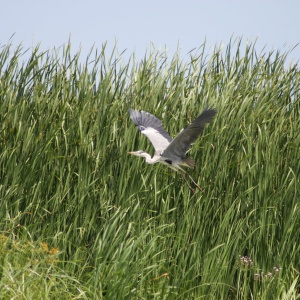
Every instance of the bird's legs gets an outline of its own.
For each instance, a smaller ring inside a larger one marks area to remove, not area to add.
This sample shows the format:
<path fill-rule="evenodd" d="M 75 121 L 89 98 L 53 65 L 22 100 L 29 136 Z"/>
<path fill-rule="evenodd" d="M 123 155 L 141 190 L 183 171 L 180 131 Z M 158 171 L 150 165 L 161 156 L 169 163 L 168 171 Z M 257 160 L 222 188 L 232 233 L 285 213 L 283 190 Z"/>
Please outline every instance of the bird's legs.
<path fill-rule="evenodd" d="M 191 192 L 195 193 L 195 190 L 192 188 L 187 179 L 185 176 L 186 175 L 188 175 L 190 179 L 199 191 L 202 191 L 201 187 L 195 182 L 195 181 L 184 169 L 177 165 L 176 167 L 169 164 L 166 164 L 168 167 L 174 170 L 180 174 L 185 181 L 187 185 Z"/>
<path fill-rule="evenodd" d="M 197 184 L 191 176 L 187 173 L 186 173 L 194 184 L 200 192 L 201 191 L 202 191 L 201 187 Z"/>
<path fill-rule="evenodd" d="M 194 180 L 185 170 L 178 166 L 177 167 L 178 169 L 177 170 L 185 181 L 190 190 L 194 193 L 195 191 L 196 190 L 192 189 L 185 176 L 185 175 L 189 175 L 188 176 L 193 183 L 199 191 L 202 191 L 201 187 L 197 184 Z"/>
<path fill-rule="evenodd" d="M 185 176 L 185 173 L 179 172 L 182 177 L 185 181 L 188 187 L 193 194 L 195 193 L 195 191 L 190 185 Z"/>

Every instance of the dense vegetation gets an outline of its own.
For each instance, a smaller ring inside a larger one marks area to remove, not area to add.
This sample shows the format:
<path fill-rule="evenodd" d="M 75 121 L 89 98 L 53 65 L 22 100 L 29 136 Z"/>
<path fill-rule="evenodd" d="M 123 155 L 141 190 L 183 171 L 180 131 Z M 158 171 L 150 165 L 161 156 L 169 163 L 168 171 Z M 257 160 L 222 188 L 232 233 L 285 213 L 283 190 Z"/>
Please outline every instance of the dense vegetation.
<path fill-rule="evenodd" d="M 62 50 L 42 52 L 37 46 L 29 55 L 20 47 L 5 44 L 0 51 L 0 299 L 299 299 L 300 287 L 300 206 L 300 75 L 298 65 L 287 65 L 287 53 L 256 53 L 255 44 L 242 45 L 239 39 L 222 49 L 217 47 L 209 52 L 204 45 L 183 60 L 178 53 L 171 59 L 164 53 L 153 50 L 141 61 L 136 61 L 135 56 L 126 62 L 114 52 L 109 55 L 103 46 L 100 52 L 94 51 L 84 60 L 79 53 L 73 56 L 69 44 Z M 196 161 L 196 168 L 188 172 L 203 189 L 192 193 L 178 173 L 159 165 L 148 165 L 140 158 L 128 156 L 127 151 L 142 149 L 153 152 L 151 145 L 136 129 L 127 114 L 130 107 L 151 112 L 162 120 L 172 136 L 199 115 L 204 107 L 214 107 L 219 112 L 189 153 Z"/>

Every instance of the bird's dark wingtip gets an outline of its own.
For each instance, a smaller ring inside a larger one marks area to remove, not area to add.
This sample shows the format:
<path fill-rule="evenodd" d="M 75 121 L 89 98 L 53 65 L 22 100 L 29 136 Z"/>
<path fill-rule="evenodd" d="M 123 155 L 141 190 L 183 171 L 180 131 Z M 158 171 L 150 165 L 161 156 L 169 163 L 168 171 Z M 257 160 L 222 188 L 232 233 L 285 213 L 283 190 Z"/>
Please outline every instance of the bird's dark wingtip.
<path fill-rule="evenodd" d="M 131 108 L 130 107 L 128 111 L 130 115 L 130 116 L 137 115 L 135 114 L 139 113 L 139 111 Z"/>
<path fill-rule="evenodd" d="M 207 115 L 212 118 L 217 114 L 217 109 L 215 108 L 205 108 L 202 113 L 202 114 Z"/>
<path fill-rule="evenodd" d="M 215 108 L 205 108 L 204 111 L 211 111 L 211 112 L 216 114 L 217 113 L 217 109 Z"/>
<path fill-rule="evenodd" d="M 139 124 L 141 121 L 141 115 L 140 111 L 130 108 L 129 107 L 129 112 L 131 120 L 136 124 L 134 125 L 139 125 Z"/>
<path fill-rule="evenodd" d="M 133 111 L 136 111 L 134 109 L 130 108 L 129 107 L 128 111 L 131 115 Z"/>

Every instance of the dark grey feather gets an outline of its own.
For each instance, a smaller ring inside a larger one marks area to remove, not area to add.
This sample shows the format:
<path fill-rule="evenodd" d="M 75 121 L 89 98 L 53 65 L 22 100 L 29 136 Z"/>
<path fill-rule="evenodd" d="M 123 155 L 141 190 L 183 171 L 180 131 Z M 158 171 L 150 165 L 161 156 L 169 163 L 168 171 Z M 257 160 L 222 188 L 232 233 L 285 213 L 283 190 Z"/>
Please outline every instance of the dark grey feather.
<path fill-rule="evenodd" d="M 165 150 L 163 152 L 163 156 L 168 157 L 172 157 L 174 156 L 183 158 L 187 155 L 185 154 L 203 131 L 206 123 L 210 122 L 216 114 L 216 109 L 205 109 L 199 117 L 194 120 L 188 127 L 181 131 Z"/>
<path fill-rule="evenodd" d="M 162 122 L 158 118 L 151 114 L 147 112 L 135 110 L 133 109 L 129 109 L 130 117 L 131 119 L 141 132 L 145 134 L 149 138 L 155 149 L 159 154 L 169 145 L 172 140 L 170 136 L 163 127 Z"/>
<path fill-rule="evenodd" d="M 139 127 L 137 128 L 141 131 L 148 127 L 156 130 L 171 142 L 173 140 L 163 127 L 162 123 L 158 118 L 151 114 L 147 112 L 130 109 L 129 109 L 131 120 Z"/>

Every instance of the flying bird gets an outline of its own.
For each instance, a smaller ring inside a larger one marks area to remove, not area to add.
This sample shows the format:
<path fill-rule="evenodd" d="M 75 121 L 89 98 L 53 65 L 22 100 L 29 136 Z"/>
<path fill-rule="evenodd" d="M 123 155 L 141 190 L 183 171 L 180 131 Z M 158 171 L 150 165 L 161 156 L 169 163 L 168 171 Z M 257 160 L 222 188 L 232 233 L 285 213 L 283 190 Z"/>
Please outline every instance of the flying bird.
<path fill-rule="evenodd" d="M 184 129 L 173 139 L 170 136 L 163 127 L 162 122 L 155 116 L 147 112 L 129 109 L 130 117 L 141 133 L 147 136 L 155 149 L 155 152 L 153 157 L 145 151 L 141 150 L 129 152 L 129 154 L 137 156 L 144 157 L 147 163 L 152 164 L 159 162 L 166 165 L 180 173 L 190 190 L 194 193 L 194 189 L 192 189 L 185 176 L 187 174 L 196 187 L 201 191 L 201 188 L 194 180 L 181 166 L 185 166 L 191 168 L 195 166 L 195 161 L 192 159 L 187 157 L 186 154 L 193 142 L 195 142 L 198 137 L 203 131 L 206 124 L 212 120 L 216 113 L 216 109 L 205 109 L 199 117 L 194 120 L 191 124 Z"/>
<path fill-rule="evenodd" d="M 163 127 L 162 122 L 155 116 L 147 112 L 130 109 L 129 111 L 131 119 L 138 128 L 141 133 L 147 136 L 154 148 L 155 152 L 153 157 L 143 150 L 129 152 L 129 154 L 137 156 L 144 157 L 148 164 L 154 164 L 158 162 L 165 164 L 177 171 L 180 170 L 186 173 L 181 167 L 182 166 L 190 167 L 191 168 L 195 166 L 195 161 L 192 159 L 187 157 L 186 154 L 192 145 L 203 131 L 206 124 L 212 120 L 216 113 L 216 109 L 206 109 L 188 126 L 184 129 L 173 139 L 171 137 Z"/>

